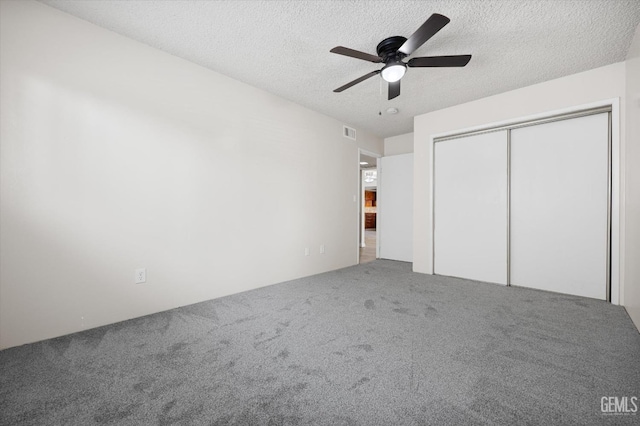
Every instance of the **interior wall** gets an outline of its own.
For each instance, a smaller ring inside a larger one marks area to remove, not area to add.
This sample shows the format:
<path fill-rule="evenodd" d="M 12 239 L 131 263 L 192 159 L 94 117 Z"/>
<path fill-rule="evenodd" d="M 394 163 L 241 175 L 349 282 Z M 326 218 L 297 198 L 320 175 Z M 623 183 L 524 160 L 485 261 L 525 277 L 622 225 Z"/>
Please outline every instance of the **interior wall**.
<path fill-rule="evenodd" d="M 0 349 L 90 328 L 304 276 L 356 264 L 358 233 L 358 147 L 381 155 L 384 141 L 358 129 L 358 143 L 342 137 L 343 123 L 224 76 L 103 29 L 37 2 L 0 2 L 0 168 L 1 172 L 0 243 Z M 147 267 L 147 283 L 134 285 L 134 269 Z M 322 243 L 327 252 L 318 253 Z"/>
<path fill-rule="evenodd" d="M 512 91 L 418 116 L 414 120 L 414 260 L 413 267 L 415 272 L 432 273 L 432 193 L 432 136 L 502 122 L 614 98 L 620 98 L 620 105 L 624 105 L 625 97 L 625 63 L 621 62 Z M 625 109 L 621 108 L 619 116 L 621 153 L 624 149 L 625 137 Z M 624 234 L 624 210 L 620 222 L 621 245 Z M 621 173 L 624 173 L 624 166 L 621 162 Z"/>
<path fill-rule="evenodd" d="M 640 26 L 637 27 L 626 63 L 626 98 L 627 120 L 625 161 L 626 161 L 625 191 L 626 243 L 626 260 L 624 264 L 625 289 L 624 294 L 625 306 L 630 316 L 640 330 L 640 192 L 640 170 L 638 166 L 640 162 Z"/>
<path fill-rule="evenodd" d="M 389 156 L 413 153 L 414 147 L 414 132 L 404 134 L 386 138 L 384 140 L 384 155 Z"/>

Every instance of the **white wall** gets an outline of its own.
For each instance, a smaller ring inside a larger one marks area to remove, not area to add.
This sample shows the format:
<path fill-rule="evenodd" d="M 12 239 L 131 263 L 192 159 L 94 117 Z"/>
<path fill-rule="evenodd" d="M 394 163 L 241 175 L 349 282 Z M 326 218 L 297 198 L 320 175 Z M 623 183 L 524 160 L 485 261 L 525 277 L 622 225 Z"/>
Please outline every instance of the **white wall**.
<path fill-rule="evenodd" d="M 32 1 L 0 2 L 0 7 L 0 147 L 1 151 L 0 266 L 0 348 L 19 345 L 357 263 L 358 219 L 358 146 L 382 154 L 383 142 L 358 129 L 358 144 L 341 136 L 343 123 Z M 133 285 L 134 268 L 147 267 L 147 284 Z M 319 244 L 326 245 L 326 254 L 319 255 Z M 311 256 L 304 256 L 304 247 L 311 248 Z"/>
<path fill-rule="evenodd" d="M 557 79 L 426 114 L 415 117 L 414 126 L 414 271 L 432 274 L 431 213 L 432 169 L 431 171 L 432 136 L 462 129 L 467 129 L 492 123 L 497 123 L 585 104 L 619 97 L 624 106 L 625 94 L 625 63 L 622 62 Z M 625 111 L 622 107 L 620 113 L 620 136 L 621 150 L 624 149 Z M 624 237 L 624 210 L 620 218 L 620 234 Z M 624 173 L 624 164 L 619 167 Z"/>
<path fill-rule="evenodd" d="M 627 99 L 626 106 L 627 111 L 626 146 L 625 159 L 626 163 L 625 190 L 626 220 L 626 259 L 624 263 L 624 271 L 625 289 L 624 294 L 625 306 L 630 316 L 640 330 L 640 170 L 638 166 L 640 162 L 640 25 L 636 30 L 635 36 L 626 61 L 626 95 Z"/>
<path fill-rule="evenodd" d="M 412 132 L 396 136 L 390 137 L 384 139 L 384 155 L 389 156 L 413 153 L 414 145 L 414 133 Z"/>

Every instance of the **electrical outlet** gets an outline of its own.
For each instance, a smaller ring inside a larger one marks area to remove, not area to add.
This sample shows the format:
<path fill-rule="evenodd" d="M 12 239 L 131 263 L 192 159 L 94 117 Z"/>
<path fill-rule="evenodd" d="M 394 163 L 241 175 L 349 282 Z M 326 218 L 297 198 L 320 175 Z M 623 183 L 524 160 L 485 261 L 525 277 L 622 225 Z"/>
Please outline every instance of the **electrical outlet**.
<path fill-rule="evenodd" d="M 304 252 L 305 254 L 305 256 L 309 256 L 310 254 L 310 250 L 309 248 L 305 248 Z"/>
<path fill-rule="evenodd" d="M 140 268 L 135 270 L 135 282 L 136 284 L 141 283 L 145 283 L 146 281 L 146 268 Z"/>
<path fill-rule="evenodd" d="M 320 254 L 324 254 L 325 252 L 325 247 L 323 243 L 321 246 L 320 244 Z"/>

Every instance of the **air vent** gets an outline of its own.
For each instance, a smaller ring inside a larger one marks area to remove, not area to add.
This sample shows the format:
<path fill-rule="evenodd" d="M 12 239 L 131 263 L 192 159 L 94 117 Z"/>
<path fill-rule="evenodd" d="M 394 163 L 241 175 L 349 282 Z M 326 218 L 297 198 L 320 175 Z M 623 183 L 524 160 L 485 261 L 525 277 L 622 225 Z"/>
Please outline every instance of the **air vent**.
<path fill-rule="evenodd" d="M 343 136 L 352 140 L 356 140 L 356 130 L 347 126 L 343 126 Z"/>

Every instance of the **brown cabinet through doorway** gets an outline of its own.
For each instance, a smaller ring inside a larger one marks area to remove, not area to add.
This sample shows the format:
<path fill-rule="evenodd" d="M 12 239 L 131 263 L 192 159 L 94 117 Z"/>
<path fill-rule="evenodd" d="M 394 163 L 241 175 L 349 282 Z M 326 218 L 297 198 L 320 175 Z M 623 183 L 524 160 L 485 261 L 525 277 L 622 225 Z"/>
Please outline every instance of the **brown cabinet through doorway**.
<path fill-rule="evenodd" d="M 376 227 L 376 213 L 365 213 L 365 228 L 368 229 L 375 229 Z"/>
<path fill-rule="evenodd" d="M 376 229 L 377 202 L 377 195 L 376 191 L 365 190 L 365 204 L 364 208 L 365 216 L 365 229 Z"/>

